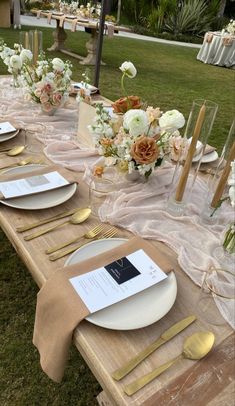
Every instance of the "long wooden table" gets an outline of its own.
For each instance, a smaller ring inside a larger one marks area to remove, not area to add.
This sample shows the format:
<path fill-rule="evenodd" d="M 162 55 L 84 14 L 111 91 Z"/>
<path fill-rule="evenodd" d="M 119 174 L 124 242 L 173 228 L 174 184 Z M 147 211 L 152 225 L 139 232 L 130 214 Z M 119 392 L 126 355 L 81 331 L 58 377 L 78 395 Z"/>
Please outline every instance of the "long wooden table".
<path fill-rule="evenodd" d="M 90 38 L 86 43 L 87 55 L 85 58 L 81 56 L 76 53 L 69 51 L 66 47 L 65 43 L 67 36 L 64 26 L 64 22 L 71 24 L 71 30 L 74 23 L 74 18 L 69 18 L 64 15 L 60 15 L 54 14 L 50 15 L 50 13 L 41 11 L 40 16 L 48 18 L 49 14 L 51 19 L 56 21 L 56 28 L 53 33 L 54 42 L 48 50 L 51 51 L 61 51 L 61 52 L 74 57 L 80 59 L 80 64 L 87 65 L 95 65 L 96 61 L 96 54 L 98 39 L 98 32 L 97 28 L 98 24 L 98 20 L 87 19 L 87 21 L 78 18 L 74 26 L 80 26 L 86 28 L 90 34 Z M 119 31 L 130 32 L 130 29 L 122 26 L 114 25 L 113 28 L 115 33 L 118 33 Z M 33 14 L 38 14 L 38 10 L 31 10 Z"/>
<path fill-rule="evenodd" d="M 120 382 L 114 381 L 111 376 L 111 372 L 122 365 L 159 336 L 166 329 L 176 322 L 187 316 L 196 312 L 195 304 L 200 290 L 181 269 L 178 265 L 176 255 L 162 243 L 154 242 L 157 248 L 170 258 L 174 265 L 178 288 L 177 299 L 171 310 L 164 318 L 150 326 L 141 329 L 129 331 L 115 331 L 98 327 L 86 321 L 82 322 L 76 329 L 74 335 L 74 343 L 104 390 L 97 398 L 99 405 L 131 406 L 135 405 L 156 406 L 176 405 L 185 406 L 209 406 L 232 405 L 234 392 L 234 335 L 232 329 L 227 325 L 220 327 L 212 327 L 199 319 L 179 335 L 156 351 L 150 356 L 130 374 Z M 25 224 L 51 216 L 71 208 L 88 206 L 88 188 L 82 181 L 82 174 L 74 173 L 74 180 L 79 181 L 79 186 L 75 195 L 67 202 L 57 207 L 47 210 L 27 211 L 15 209 L 0 205 L 0 225 L 40 288 L 50 276 L 65 263 L 65 257 L 55 262 L 50 262 L 44 252 L 49 247 L 61 242 L 62 236 L 66 235 L 66 239 L 78 235 L 91 226 L 95 220 L 91 218 L 83 225 L 75 226 L 67 225 L 50 233 L 28 242 L 24 241 L 23 234 L 16 233 L 16 227 Z M 129 397 L 123 393 L 123 386 L 177 355 L 181 352 L 184 338 L 199 330 L 209 330 L 214 332 L 216 337 L 215 348 L 201 361 L 182 360 L 133 396 Z M 1 159 L 1 166 L 10 162 L 15 162 L 16 158 L 5 157 Z M 127 236 L 131 234 L 124 230 L 120 230 L 119 236 Z"/>

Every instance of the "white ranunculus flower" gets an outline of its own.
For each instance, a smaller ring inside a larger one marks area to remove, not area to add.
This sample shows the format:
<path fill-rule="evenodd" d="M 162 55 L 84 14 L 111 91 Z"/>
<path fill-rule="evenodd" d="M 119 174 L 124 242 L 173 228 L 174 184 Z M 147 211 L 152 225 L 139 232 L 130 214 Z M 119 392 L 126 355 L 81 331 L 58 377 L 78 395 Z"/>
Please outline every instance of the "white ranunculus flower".
<path fill-rule="evenodd" d="M 53 69 L 55 69 L 57 71 L 62 72 L 64 69 L 64 62 L 59 58 L 54 58 L 52 61 Z"/>
<path fill-rule="evenodd" d="M 120 70 L 124 73 L 130 78 L 134 78 L 136 76 L 137 72 L 137 71 L 135 67 L 131 62 L 127 61 L 126 61 L 120 66 Z"/>
<path fill-rule="evenodd" d="M 123 127 L 127 130 L 128 130 L 131 136 L 136 137 L 145 133 L 148 127 L 148 118 L 146 113 L 144 110 L 136 109 L 131 109 L 124 114 Z"/>
<path fill-rule="evenodd" d="M 184 126 L 185 122 L 184 116 L 179 111 L 174 109 L 166 112 L 160 117 L 159 122 L 161 129 L 168 130 L 172 129 L 175 130 L 180 128 Z"/>
<path fill-rule="evenodd" d="M 12 55 L 10 59 L 10 67 L 11 67 L 15 70 L 21 69 L 22 65 L 22 63 L 21 59 L 19 55 Z"/>
<path fill-rule="evenodd" d="M 232 207 L 235 207 L 235 186 L 231 186 L 229 189 L 229 196 L 231 203 Z"/>
<path fill-rule="evenodd" d="M 20 56 L 22 63 L 27 62 L 32 60 L 33 56 L 32 52 L 28 49 L 23 49 L 20 54 Z"/>

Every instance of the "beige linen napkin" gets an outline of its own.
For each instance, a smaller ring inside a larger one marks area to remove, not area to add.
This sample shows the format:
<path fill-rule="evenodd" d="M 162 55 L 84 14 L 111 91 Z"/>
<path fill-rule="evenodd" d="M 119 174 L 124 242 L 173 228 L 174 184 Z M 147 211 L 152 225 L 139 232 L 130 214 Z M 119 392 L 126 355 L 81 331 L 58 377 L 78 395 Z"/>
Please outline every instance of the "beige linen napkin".
<path fill-rule="evenodd" d="M 206 36 L 206 42 L 211 43 L 211 42 L 213 38 L 213 33 L 207 33 Z"/>
<path fill-rule="evenodd" d="M 62 379 L 74 329 L 83 319 L 89 315 L 89 310 L 74 289 L 69 280 L 71 278 L 94 270 L 98 268 L 109 264 L 142 248 L 162 270 L 167 273 L 174 269 L 168 261 L 151 243 L 146 241 L 139 237 L 135 237 L 122 245 L 104 253 L 77 264 L 71 265 L 60 269 L 51 276 L 46 282 L 38 294 L 35 321 L 33 341 L 34 345 L 38 348 L 40 355 L 40 360 L 41 366 L 45 373 L 53 380 L 59 383 Z"/>
<path fill-rule="evenodd" d="M 233 40 L 232 36 L 226 36 L 228 37 L 223 37 L 222 42 L 223 40 L 223 45 L 226 46 L 231 46 L 233 42 Z"/>
<path fill-rule="evenodd" d="M 59 27 L 62 28 L 64 24 L 65 18 L 66 18 L 65 15 L 59 18 Z"/>
<path fill-rule="evenodd" d="M 52 12 L 49 12 L 47 16 L 47 20 L 48 24 L 51 24 Z"/>
<path fill-rule="evenodd" d="M 78 20 L 76 17 L 72 22 L 71 25 L 71 31 L 74 32 L 76 31 L 76 27 Z"/>
<path fill-rule="evenodd" d="M 47 174 L 48 173 L 56 171 L 62 176 L 70 183 L 74 183 L 75 181 L 74 173 L 69 172 L 69 171 L 64 168 L 57 165 L 51 165 L 47 166 L 43 166 L 42 168 L 25 173 L 22 176 L 22 173 L 17 175 L 13 174 L 9 175 L 4 173 L 1 177 L 1 182 L 16 180 L 23 179 L 34 176 Z M 4 200 L 4 196 L 3 196 L 0 191 L 0 199 Z"/>

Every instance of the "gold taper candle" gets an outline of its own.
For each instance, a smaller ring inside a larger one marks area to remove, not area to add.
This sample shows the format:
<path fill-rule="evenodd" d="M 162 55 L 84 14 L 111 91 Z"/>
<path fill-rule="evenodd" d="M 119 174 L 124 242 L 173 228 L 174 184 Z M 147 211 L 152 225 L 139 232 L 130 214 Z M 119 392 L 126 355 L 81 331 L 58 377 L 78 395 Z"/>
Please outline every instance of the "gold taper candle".
<path fill-rule="evenodd" d="M 192 163 L 193 157 L 195 153 L 197 142 L 200 135 L 202 126 L 205 118 L 206 107 L 204 103 L 199 112 L 195 126 L 194 131 L 191 142 L 185 162 L 179 182 L 177 186 L 175 195 L 175 199 L 178 203 L 182 201 L 186 185 L 190 170 Z"/>
<path fill-rule="evenodd" d="M 39 44 L 38 43 L 38 32 L 36 29 L 34 32 L 33 50 L 33 54 L 34 64 L 36 64 L 38 59 Z"/>
<path fill-rule="evenodd" d="M 24 45 L 26 49 L 29 49 L 29 33 L 27 32 L 25 32 L 25 44 Z"/>
<path fill-rule="evenodd" d="M 235 158 L 235 141 L 234 141 L 229 154 L 227 161 L 222 173 L 216 189 L 215 193 L 211 202 L 211 206 L 212 208 L 216 208 L 222 196 L 230 173 L 231 167 L 231 163 Z"/>

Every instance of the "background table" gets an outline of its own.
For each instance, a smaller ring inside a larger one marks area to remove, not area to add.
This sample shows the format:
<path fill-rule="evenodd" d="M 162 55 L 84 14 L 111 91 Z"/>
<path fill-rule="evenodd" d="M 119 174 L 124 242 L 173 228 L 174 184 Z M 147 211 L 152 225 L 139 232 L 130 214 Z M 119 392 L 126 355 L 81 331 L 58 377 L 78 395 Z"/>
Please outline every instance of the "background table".
<path fill-rule="evenodd" d="M 111 377 L 112 371 L 119 367 L 158 337 L 163 332 L 173 324 L 185 317 L 197 311 L 195 305 L 199 293 L 199 289 L 178 265 L 176 255 L 168 248 L 164 244 L 154 241 L 154 245 L 173 262 L 177 279 L 178 291 L 176 302 L 168 314 L 162 319 L 148 327 L 131 331 L 117 331 L 100 328 L 84 320 L 76 329 L 74 336 L 74 343 L 104 390 L 98 397 L 99 405 L 134 406 L 164 406 L 172 404 L 183 406 L 203 406 L 218 406 L 222 404 L 232 405 L 233 401 L 234 375 L 234 335 L 232 329 L 227 325 L 220 327 L 212 327 L 199 319 L 183 332 L 150 356 L 129 375 L 120 382 L 114 381 Z M 28 242 L 24 241 L 23 234 L 16 233 L 16 227 L 25 224 L 33 222 L 75 207 L 85 207 L 88 203 L 88 189 L 86 184 L 82 182 L 82 174 L 74 171 L 74 180 L 79 181 L 79 186 L 75 195 L 67 202 L 57 207 L 46 210 L 33 211 L 19 210 L 0 205 L 0 225 L 22 259 L 39 287 L 60 267 L 64 266 L 65 258 L 52 263 L 45 254 L 45 249 L 55 245 L 61 243 L 61 236 L 66 236 L 66 240 L 74 237 L 88 229 L 95 222 L 91 216 L 85 224 L 77 226 L 67 225 L 50 233 Z M 199 330 L 212 330 L 216 336 L 215 348 L 206 358 L 198 362 L 187 360 L 183 360 L 130 398 L 124 394 L 123 387 L 134 379 L 148 372 L 158 365 L 176 356 L 182 349 L 183 342 L 186 337 Z M 3 157 L 0 165 L 16 162 L 16 158 Z M 120 230 L 119 237 L 131 235 L 126 231 Z"/>
<path fill-rule="evenodd" d="M 197 59 L 205 63 L 210 64 L 221 66 L 230 67 L 235 67 L 235 37 L 230 36 L 227 34 L 223 34 L 219 32 L 209 32 L 205 34 L 203 43 L 201 48 L 197 56 Z M 231 45 L 225 45 L 224 42 L 225 39 L 231 39 Z"/>
<path fill-rule="evenodd" d="M 87 56 L 84 58 L 77 54 L 72 52 L 67 49 L 65 43 L 67 36 L 66 32 L 64 28 L 64 22 L 71 24 L 71 30 L 74 23 L 75 18 L 69 18 L 64 15 L 57 15 L 52 13 L 51 19 L 55 19 L 57 26 L 53 34 L 54 42 L 48 50 L 51 51 L 56 51 L 58 50 L 64 53 L 79 59 L 81 59 L 80 64 L 87 65 L 95 65 L 96 59 L 96 52 L 98 40 L 98 33 L 97 28 L 98 20 L 89 19 L 89 20 L 82 19 L 77 18 L 76 25 L 86 28 L 90 34 L 90 39 L 86 42 Z M 111 24 L 113 26 L 113 30 L 116 34 L 120 31 L 130 32 L 130 29 L 125 27 Z M 41 12 L 39 16 L 48 17 L 50 13 L 48 12 Z M 36 10 L 31 10 L 35 15 L 39 12 Z M 63 19 L 62 25 L 61 23 L 61 19 Z"/>

